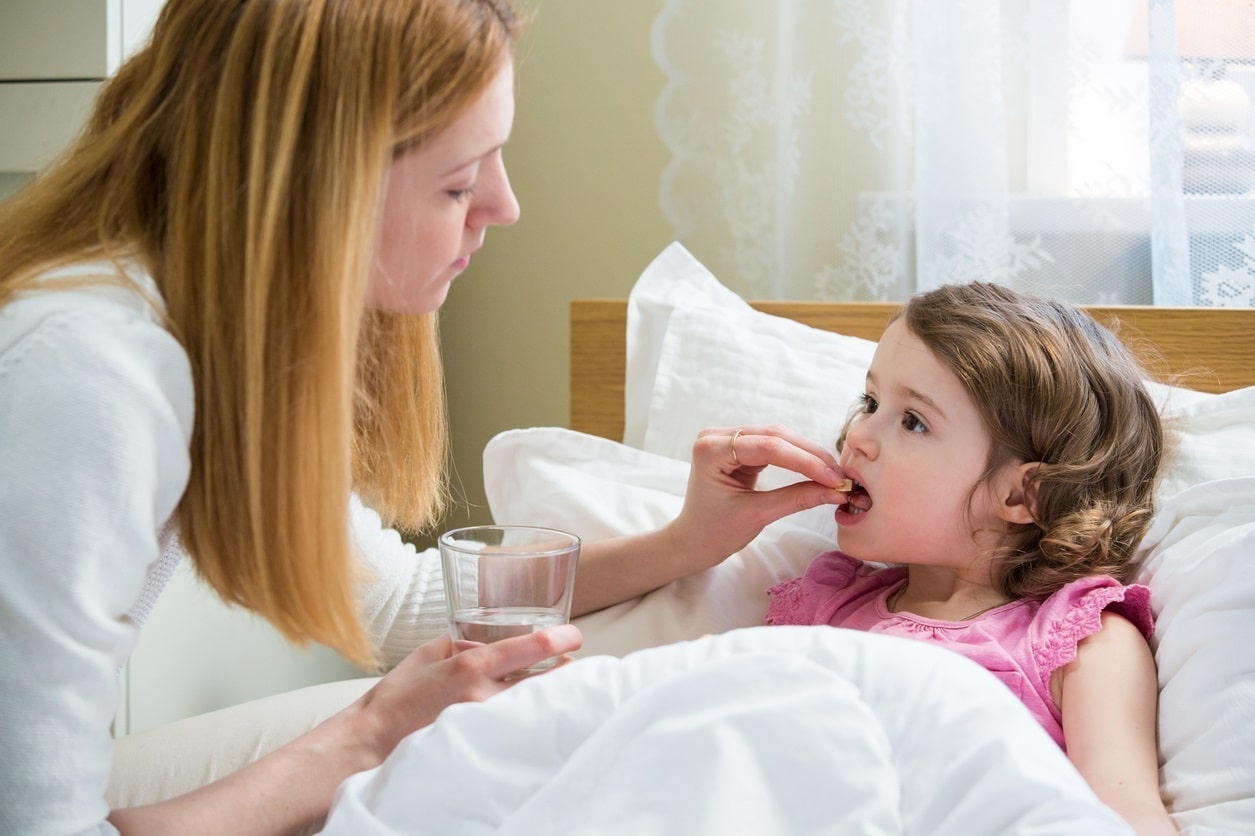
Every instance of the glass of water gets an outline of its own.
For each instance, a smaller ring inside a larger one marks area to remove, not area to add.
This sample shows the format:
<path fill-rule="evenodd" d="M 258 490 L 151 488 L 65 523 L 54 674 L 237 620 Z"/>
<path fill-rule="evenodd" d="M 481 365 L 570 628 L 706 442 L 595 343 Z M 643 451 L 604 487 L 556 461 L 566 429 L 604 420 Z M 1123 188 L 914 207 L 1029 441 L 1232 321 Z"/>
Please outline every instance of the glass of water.
<path fill-rule="evenodd" d="M 551 528 L 509 525 L 480 525 L 445 532 L 438 541 L 444 575 L 452 638 L 484 643 L 530 633 L 569 621 L 580 543 L 578 536 Z M 553 656 L 518 673 L 527 675 L 552 668 L 560 659 Z"/>

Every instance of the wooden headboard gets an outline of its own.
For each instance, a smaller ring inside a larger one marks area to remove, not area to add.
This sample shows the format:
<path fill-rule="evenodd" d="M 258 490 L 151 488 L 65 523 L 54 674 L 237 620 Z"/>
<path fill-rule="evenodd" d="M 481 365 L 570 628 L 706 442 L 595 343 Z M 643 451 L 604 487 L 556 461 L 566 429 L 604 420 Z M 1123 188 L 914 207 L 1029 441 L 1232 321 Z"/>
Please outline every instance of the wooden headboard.
<path fill-rule="evenodd" d="M 1255 385 L 1255 309 L 1128 307 L 1087 307 L 1099 321 L 1119 320 L 1121 334 L 1146 360 L 1149 369 L 1160 378 L 1202 391 L 1219 392 Z M 570 428 L 616 440 L 622 440 L 624 425 L 625 342 L 627 303 L 626 299 L 576 299 L 570 305 Z M 769 314 L 789 318 L 813 327 L 877 341 L 897 305 L 892 303 L 830 302 L 760 302 L 752 307 Z"/>

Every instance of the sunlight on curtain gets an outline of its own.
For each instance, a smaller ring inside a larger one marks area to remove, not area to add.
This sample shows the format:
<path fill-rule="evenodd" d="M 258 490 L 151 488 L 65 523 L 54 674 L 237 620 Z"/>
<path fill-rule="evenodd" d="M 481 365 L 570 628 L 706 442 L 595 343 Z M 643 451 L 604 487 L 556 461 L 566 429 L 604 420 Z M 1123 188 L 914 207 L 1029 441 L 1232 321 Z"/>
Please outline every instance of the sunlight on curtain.
<path fill-rule="evenodd" d="M 1255 159 L 1251 143 L 1255 90 L 1255 11 L 1249 0 L 878 0 L 666 0 L 653 29 L 653 55 L 669 80 L 655 107 L 658 130 L 673 154 L 659 190 L 662 207 L 678 238 L 738 293 L 754 298 L 897 299 L 944 282 L 985 279 L 1092 303 L 1255 306 Z"/>

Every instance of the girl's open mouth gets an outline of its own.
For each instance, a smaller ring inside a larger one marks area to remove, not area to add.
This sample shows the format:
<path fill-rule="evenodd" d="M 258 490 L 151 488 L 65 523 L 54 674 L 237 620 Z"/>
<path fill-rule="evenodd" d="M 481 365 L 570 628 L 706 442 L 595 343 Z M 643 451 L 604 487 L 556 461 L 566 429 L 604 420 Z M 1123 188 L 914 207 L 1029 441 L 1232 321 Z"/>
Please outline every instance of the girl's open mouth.
<path fill-rule="evenodd" d="M 860 514 L 870 510 L 873 504 L 870 495 L 862 485 L 856 481 L 852 480 L 852 487 L 848 494 L 847 502 L 839 506 L 839 509 L 851 514 Z"/>

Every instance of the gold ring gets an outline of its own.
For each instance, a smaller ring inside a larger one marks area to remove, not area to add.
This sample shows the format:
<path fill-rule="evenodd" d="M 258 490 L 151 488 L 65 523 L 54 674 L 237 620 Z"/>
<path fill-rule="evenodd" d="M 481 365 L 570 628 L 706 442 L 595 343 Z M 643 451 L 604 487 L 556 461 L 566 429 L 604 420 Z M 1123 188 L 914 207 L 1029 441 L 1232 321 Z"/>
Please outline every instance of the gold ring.
<path fill-rule="evenodd" d="M 737 429 L 734 433 L 730 440 L 730 445 L 732 456 L 736 465 L 740 466 L 741 464 L 735 448 L 735 443 L 737 439 L 742 433 L 742 429 Z"/>

